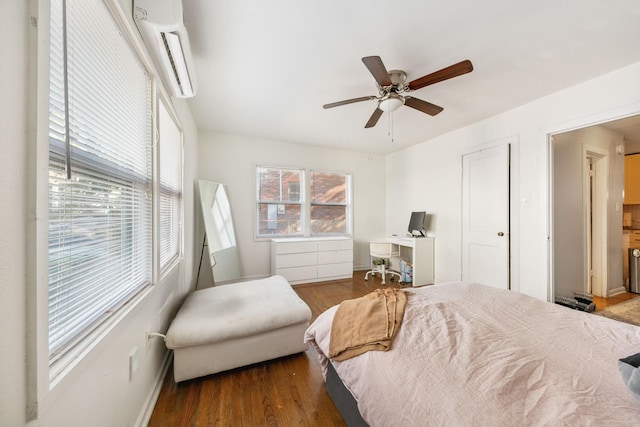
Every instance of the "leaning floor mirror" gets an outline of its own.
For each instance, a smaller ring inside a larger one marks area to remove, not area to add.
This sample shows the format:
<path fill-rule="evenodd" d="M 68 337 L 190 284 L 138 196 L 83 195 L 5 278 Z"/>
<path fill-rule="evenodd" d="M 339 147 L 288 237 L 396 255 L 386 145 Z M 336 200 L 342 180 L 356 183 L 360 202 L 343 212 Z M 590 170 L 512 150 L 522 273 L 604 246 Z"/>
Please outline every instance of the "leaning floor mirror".
<path fill-rule="evenodd" d="M 202 276 L 203 280 L 199 280 L 198 288 L 238 281 L 240 276 L 234 227 L 227 193 L 223 184 L 203 180 L 199 180 L 200 198 L 205 229 L 205 237 L 203 244 L 199 275 L 198 277 Z M 206 267 L 203 263 L 204 254 L 208 255 L 209 265 L 213 276 L 213 280 L 207 280 L 208 274 L 203 274 Z"/>

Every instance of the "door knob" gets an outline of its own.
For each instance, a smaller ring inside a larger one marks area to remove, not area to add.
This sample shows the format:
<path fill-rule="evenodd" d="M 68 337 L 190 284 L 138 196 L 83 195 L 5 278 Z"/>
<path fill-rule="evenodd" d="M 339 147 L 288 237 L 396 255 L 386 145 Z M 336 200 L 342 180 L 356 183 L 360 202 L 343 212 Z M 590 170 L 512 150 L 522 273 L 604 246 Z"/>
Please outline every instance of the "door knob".
<path fill-rule="evenodd" d="M 498 232 L 498 236 L 502 237 L 503 235 L 504 237 L 504 233 L 502 232 Z"/>

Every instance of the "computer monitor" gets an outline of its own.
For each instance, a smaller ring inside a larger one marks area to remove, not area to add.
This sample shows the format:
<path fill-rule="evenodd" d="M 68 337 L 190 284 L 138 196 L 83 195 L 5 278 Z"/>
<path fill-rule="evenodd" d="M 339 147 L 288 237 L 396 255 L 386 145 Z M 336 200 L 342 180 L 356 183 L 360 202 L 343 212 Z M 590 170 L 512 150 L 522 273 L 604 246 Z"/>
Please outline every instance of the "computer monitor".
<path fill-rule="evenodd" d="M 412 212 L 411 215 L 408 230 L 409 234 L 414 237 L 425 237 L 425 228 L 426 212 L 422 211 L 418 212 Z"/>

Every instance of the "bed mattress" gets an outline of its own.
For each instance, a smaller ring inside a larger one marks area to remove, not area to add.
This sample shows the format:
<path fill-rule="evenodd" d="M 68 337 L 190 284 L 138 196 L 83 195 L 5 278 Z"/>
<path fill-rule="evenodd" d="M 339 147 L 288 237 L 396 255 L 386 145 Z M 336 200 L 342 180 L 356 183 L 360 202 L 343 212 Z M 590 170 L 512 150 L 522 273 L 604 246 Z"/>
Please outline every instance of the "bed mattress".
<path fill-rule="evenodd" d="M 468 283 L 450 283 L 409 290 L 404 320 L 388 352 L 372 351 L 348 360 L 331 362 L 343 383 L 356 400 L 363 419 L 371 426 L 401 425 L 406 426 L 443 425 L 480 426 L 547 425 L 632 425 L 640 421 L 640 407 L 622 381 L 617 365 L 618 359 L 640 351 L 640 327 L 635 326 L 538 300 L 521 294 Z M 305 338 L 317 351 L 326 377 L 331 322 L 337 306 L 321 314 L 305 333 Z"/>

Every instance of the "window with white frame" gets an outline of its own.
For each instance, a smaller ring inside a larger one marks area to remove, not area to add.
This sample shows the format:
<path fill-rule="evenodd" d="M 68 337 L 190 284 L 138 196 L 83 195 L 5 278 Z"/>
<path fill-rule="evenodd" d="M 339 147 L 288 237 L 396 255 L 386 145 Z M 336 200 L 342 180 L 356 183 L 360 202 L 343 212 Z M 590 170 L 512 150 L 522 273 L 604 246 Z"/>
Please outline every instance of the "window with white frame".
<path fill-rule="evenodd" d="M 257 237 L 272 237 L 318 235 L 349 235 L 351 231 L 351 176 L 345 173 L 287 168 L 256 166 Z"/>
<path fill-rule="evenodd" d="M 257 188 L 257 235 L 261 237 L 295 235 L 302 235 L 304 231 L 303 226 L 303 198 L 300 190 L 304 181 L 304 170 L 298 169 L 266 167 L 258 166 L 256 170 Z"/>
<path fill-rule="evenodd" d="M 349 212 L 350 200 L 349 201 L 350 178 L 349 174 L 321 171 L 310 171 L 310 223 L 312 235 L 325 234 L 334 234 L 343 235 L 350 234 L 349 218 L 350 218 Z"/>
<path fill-rule="evenodd" d="M 162 273 L 180 257 L 182 244 L 182 154 L 182 134 L 179 126 L 172 117 L 164 103 L 159 101 L 158 119 L 159 139 L 159 221 L 160 269 Z"/>
<path fill-rule="evenodd" d="M 89 335 L 153 281 L 155 252 L 161 264 L 171 263 L 180 253 L 180 223 L 182 196 L 181 131 L 170 127 L 166 138 L 161 138 L 157 169 L 162 169 L 161 177 L 154 176 L 152 78 L 109 10 L 102 0 L 51 0 L 49 80 L 49 156 L 48 323 L 49 363 L 53 364 Z M 154 228 L 154 208 L 157 204 L 159 225 Z M 160 230 L 158 238 L 154 239 L 154 229 Z M 166 255 L 159 253 L 160 248 L 167 248 Z M 154 194 L 154 188 L 159 188 L 161 196 Z"/>

